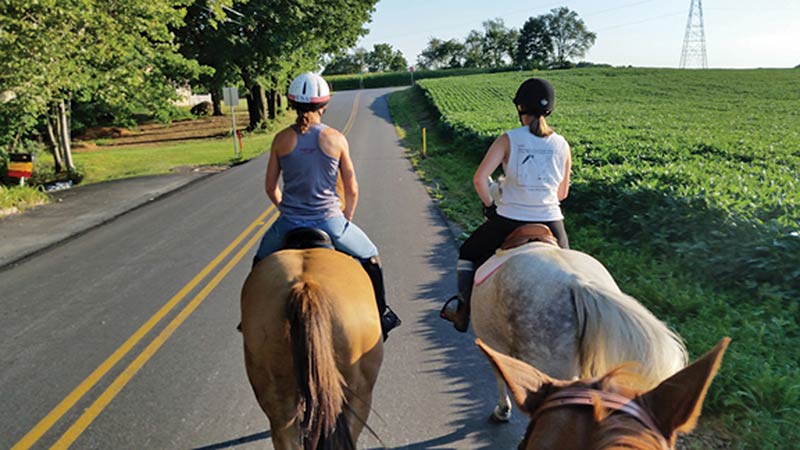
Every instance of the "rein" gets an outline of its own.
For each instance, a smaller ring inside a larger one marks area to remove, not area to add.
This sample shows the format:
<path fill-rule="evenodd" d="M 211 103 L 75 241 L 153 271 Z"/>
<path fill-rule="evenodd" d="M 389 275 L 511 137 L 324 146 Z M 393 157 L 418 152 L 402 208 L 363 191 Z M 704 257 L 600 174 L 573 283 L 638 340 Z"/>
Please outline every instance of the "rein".
<path fill-rule="evenodd" d="M 593 406 L 595 399 L 599 398 L 603 407 L 624 413 L 634 418 L 647 428 L 661 436 L 663 435 L 650 414 L 642 407 L 631 399 L 621 395 L 588 388 L 575 387 L 563 389 L 547 397 L 542 405 L 536 410 L 532 416 L 533 422 L 545 412 L 554 409 L 567 406 Z"/>

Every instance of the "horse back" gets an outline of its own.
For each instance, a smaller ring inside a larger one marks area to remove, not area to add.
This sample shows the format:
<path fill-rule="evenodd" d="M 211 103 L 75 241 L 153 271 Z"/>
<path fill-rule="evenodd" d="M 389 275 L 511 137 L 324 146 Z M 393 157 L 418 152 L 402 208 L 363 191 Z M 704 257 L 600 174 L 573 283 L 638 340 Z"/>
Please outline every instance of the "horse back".
<path fill-rule="evenodd" d="M 361 386 L 371 391 L 382 360 L 382 338 L 378 313 L 370 280 L 359 263 L 347 255 L 328 249 L 317 248 L 301 250 L 283 250 L 270 255 L 253 268 L 242 289 L 241 302 L 242 325 L 247 373 L 260 405 L 272 422 L 291 424 L 297 413 L 297 384 L 295 378 L 295 358 L 302 355 L 292 355 L 288 306 L 292 292 L 301 283 L 313 284 L 321 290 L 316 301 L 327 302 L 331 322 L 329 339 L 335 352 L 336 365 L 345 382 L 357 390 Z"/>

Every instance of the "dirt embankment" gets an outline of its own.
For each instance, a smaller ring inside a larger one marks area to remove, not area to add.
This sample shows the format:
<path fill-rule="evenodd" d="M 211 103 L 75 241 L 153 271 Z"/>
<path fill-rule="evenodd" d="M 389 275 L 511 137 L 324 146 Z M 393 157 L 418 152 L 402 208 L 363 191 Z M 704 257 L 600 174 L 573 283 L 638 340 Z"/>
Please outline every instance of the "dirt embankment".
<path fill-rule="evenodd" d="M 104 148 L 137 145 L 158 144 L 166 142 L 229 136 L 231 128 L 231 115 L 224 116 L 208 116 L 173 122 L 169 124 L 153 123 L 144 123 L 133 129 L 121 127 L 93 127 L 74 137 L 73 144 L 75 152 L 97 151 Z M 249 114 L 237 112 L 236 119 L 237 129 L 242 130 L 249 124 Z"/>

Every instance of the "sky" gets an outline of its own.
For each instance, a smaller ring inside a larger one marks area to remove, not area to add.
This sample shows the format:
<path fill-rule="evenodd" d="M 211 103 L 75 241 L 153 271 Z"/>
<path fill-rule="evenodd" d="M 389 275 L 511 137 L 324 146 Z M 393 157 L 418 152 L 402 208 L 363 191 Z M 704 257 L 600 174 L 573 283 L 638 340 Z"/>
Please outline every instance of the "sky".
<path fill-rule="evenodd" d="M 426 46 L 431 37 L 462 40 L 473 29 L 482 30 L 482 21 L 501 17 L 507 27 L 519 29 L 529 17 L 545 14 L 555 7 L 565 6 L 579 14 L 589 30 L 597 34 L 596 42 L 583 60 L 599 63 L 645 67 L 678 67 L 680 60 L 691 0 L 416 0 L 380 0 L 367 28 L 371 31 L 356 44 L 369 50 L 376 43 L 388 43 L 401 51 L 411 65 L 415 64 L 419 54 Z M 784 68 L 800 65 L 800 0 L 706 0 L 702 2 L 708 66 L 712 68 Z"/>

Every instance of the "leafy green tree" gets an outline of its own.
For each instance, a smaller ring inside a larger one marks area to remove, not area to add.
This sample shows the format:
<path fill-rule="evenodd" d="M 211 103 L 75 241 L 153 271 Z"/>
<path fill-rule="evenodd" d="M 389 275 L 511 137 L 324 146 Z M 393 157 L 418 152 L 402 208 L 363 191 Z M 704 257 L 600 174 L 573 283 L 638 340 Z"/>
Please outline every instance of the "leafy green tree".
<path fill-rule="evenodd" d="M 552 10 L 546 17 L 548 31 L 552 41 L 554 53 L 553 54 L 553 63 L 558 67 L 566 66 L 573 58 L 582 58 L 590 48 L 594 45 L 596 38 L 596 34 L 588 30 L 583 20 L 579 18 L 577 13 L 566 7 L 561 7 Z"/>
<path fill-rule="evenodd" d="M 367 33 L 364 24 L 369 20 L 377 0 L 328 0 L 323 2 L 307 0 L 252 0 L 248 1 L 235 1 L 231 9 L 237 12 L 228 14 L 231 20 L 223 22 L 220 27 L 232 44 L 231 51 L 226 54 L 228 60 L 237 67 L 247 95 L 251 129 L 264 126 L 268 118 L 274 116 L 277 92 L 284 90 L 289 79 L 301 70 L 317 70 L 323 54 L 335 54 L 353 46 L 359 37 Z"/>
<path fill-rule="evenodd" d="M 548 23 L 546 16 L 530 17 L 522 27 L 517 43 L 517 51 L 514 60 L 514 64 L 525 69 L 542 68 L 547 67 L 552 58 L 553 52 L 553 40 L 548 28 Z"/>
<path fill-rule="evenodd" d="M 0 83 L 14 98 L 0 105 L 0 144 L 15 142 L 40 128 L 49 142 L 57 171 L 72 171 L 70 113 L 75 102 L 102 104 L 115 120 L 125 120 L 136 112 L 149 111 L 162 119 L 168 119 L 174 110 L 169 101 L 177 97 L 175 87 L 200 74 L 200 66 L 177 53 L 169 27 L 180 24 L 188 0 L 169 0 L 158 2 L 143 0 L 129 0 L 123 4 L 98 0 L 4 0 L 0 7 Z"/>
<path fill-rule="evenodd" d="M 487 57 L 489 67 L 500 67 L 505 66 L 512 62 L 516 49 L 519 32 L 515 30 L 506 27 L 502 19 L 499 18 L 483 22 L 484 31 L 483 34 L 483 49 Z"/>
<path fill-rule="evenodd" d="M 451 39 L 446 41 L 436 38 L 430 38 L 428 45 L 421 53 L 417 60 L 418 67 L 425 69 L 434 69 L 455 68 L 462 67 L 465 57 L 465 46 L 456 39 Z"/>
<path fill-rule="evenodd" d="M 407 65 L 407 61 L 399 50 L 394 50 L 390 44 L 384 43 L 374 44 L 372 52 L 371 50 L 367 56 L 366 61 L 370 72 L 382 72 L 396 70 L 404 70 Z"/>
<path fill-rule="evenodd" d="M 323 73 L 327 75 L 344 74 L 353 74 L 365 72 L 367 69 L 367 61 L 370 53 L 364 48 L 356 48 L 351 52 L 338 56 L 334 57 L 331 62 L 327 64 Z"/>
<path fill-rule="evenodd" d="M 472 30 L 465 39 L 464 44 L 464 67 L 479 68 L 489 67 L 491 63 L 490 57 L 486 51 L 484 37 L 478 30 Z"/>

